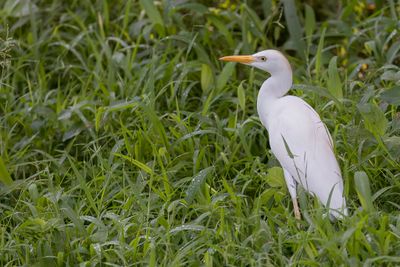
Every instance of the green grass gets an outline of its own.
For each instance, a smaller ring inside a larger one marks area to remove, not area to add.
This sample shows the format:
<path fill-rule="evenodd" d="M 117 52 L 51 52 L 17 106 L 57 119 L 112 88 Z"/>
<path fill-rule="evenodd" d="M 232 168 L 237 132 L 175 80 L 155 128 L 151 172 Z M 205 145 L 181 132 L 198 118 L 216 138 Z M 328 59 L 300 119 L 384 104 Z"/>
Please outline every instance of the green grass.
<path fill-rule="evenodd" d="M 111 1 L 18 1 L 8 0 L 0 5 L 0 71 L 0 181 L 14 180 L 11 185 L 0 184 L 0 266 L 120 266 L 280 266 L 392 266 L 400 264 L 400 76 L 400 8 L 396 1 L 377 1 L 374 9 L 365 2 L 347 0 L 327 2 L 309 1 L 309 6 L 293 0 L 277 1 L 248 1 L 242 4 L 231 1 Z M 301 191 L 299 201 L 304 219 L 299 223 L 295 220 L 290 200 L 279 165 L 268 147 L 268 136 L 256 114 L 256 95 L 267 74 L 247 67 L 219 62 L 218 57 L 238 53 L 252 53 L 267 48 L 278 48 L 288 56 L 294 69 L 294 90 L 290 93 L 302 97 L 316 109 L 332 133 L 336 151 L 342 169 L 351 216 L 340 221 L 330 222 L 318 201 Z"/>

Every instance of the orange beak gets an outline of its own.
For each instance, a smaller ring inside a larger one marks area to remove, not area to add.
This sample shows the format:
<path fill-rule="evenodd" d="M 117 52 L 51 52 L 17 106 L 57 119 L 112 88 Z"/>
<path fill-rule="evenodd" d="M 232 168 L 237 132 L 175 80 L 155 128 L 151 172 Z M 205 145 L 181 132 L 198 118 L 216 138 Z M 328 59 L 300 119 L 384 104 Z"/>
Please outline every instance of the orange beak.
<path fill-rule="evenodd" d="M 255 58 L 253 56 L 249 55 L 236 55 L 232 56 L 227 56 L 219 58 L 219 60 L 231 62 L 237 62 L 245 64 L 249 64 L 255 61 Z"/>

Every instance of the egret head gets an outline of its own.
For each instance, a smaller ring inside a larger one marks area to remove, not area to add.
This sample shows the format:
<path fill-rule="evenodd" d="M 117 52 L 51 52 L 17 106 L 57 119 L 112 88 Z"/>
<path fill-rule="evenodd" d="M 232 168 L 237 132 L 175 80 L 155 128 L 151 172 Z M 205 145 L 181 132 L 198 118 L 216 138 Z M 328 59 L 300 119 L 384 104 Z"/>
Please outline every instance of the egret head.
<path fill-rule="evenodd" d="M 237 62 L 258 68 L 267 72 L 273 75 L 277 75 L 280 73 L 287 73 L 289 70 L 291 73 L 291 68 L 289 63 L 285 56 L 280 52 L 276 50 L 266 50 L 259 52 L 252 55 L 241 55 L 229 56 L 221 57 L 220 60 L 224 61 Z"/>

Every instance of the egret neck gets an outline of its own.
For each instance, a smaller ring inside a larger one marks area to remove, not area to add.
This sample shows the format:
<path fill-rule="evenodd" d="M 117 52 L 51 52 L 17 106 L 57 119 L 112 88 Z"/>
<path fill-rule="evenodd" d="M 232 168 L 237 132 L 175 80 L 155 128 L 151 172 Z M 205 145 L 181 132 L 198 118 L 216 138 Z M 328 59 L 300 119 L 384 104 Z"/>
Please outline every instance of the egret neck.
<path fill-rule="evenodd" d="M 276 72 L 272 73 L 270 77 L 263 83 L 259 91 L 257 101 L 257 110 L 263 124 L 268 130 L 268 121 L 270 117 L 270 111 L 276 101 L 277 100 L 285 95 L 290 89 L 292 85 L 292 71 L 289 64 L 287 67 L 283 68 Z"/>

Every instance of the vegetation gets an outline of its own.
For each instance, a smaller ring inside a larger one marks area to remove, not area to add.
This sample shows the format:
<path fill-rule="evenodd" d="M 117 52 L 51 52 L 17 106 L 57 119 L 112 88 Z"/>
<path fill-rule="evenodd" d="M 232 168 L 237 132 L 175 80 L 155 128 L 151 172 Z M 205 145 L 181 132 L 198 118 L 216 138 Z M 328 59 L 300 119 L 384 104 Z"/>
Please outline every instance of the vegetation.
<path fill-rule="evenodd" d="M 77 0 L 68 1 L 8 0 L 0 4 L 0 68 L 0 180 L 0 266 L 104 266 L 113 265 L 136 266 L 260 266 L 264 265 L 345 266 L 394 266 L 400 263 L 400 81 L 400 8 L 396 1 L 305 1 L 284 0 L 256 1 L 135 1 Z M 339 221 L 330 221 L 320 203 L 301 190 L 299 199 L 303 218 L 301 222 L 295 221 L 291 203 L 278 162 L 270 152 L 267 133 L 256 115 L 256 95 L 267 74 L 247 67 L 219 62 L 219 56 L 252 53 L 267 48 L 276 48 L 288 55 L 294 70 L 294 89 L 291 93 L 302 97 L 316 109 L 332 133 L 338 158 L 342 169 L 351 216 Z"/>

